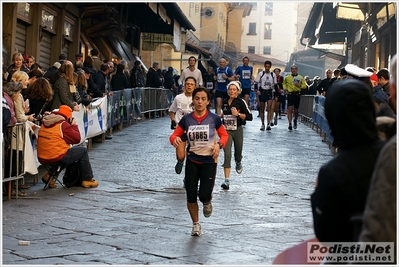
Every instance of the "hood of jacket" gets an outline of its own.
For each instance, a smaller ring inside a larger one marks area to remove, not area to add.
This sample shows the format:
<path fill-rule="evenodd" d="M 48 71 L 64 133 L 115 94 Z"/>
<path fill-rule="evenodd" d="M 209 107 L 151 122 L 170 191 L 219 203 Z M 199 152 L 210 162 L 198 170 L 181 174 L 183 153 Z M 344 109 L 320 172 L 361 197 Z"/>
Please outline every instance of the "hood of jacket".
<path fill-rule="evenodd" d="M 349 148 L 367 144 L 378 140 L 378 133 L 376 123 L 376 110 L 370 88 L 365 83 L 355 79 L 346 79 L 337 82 L 330 86 L 328 95 L 325 102 L 325 114 L 333 136 L 335 145 L 341 148 Z"/>
<path fill-rule="evenodd" d="M 54 125 L 63 121 L 65 121 L 65 118 L 61 115 L 51 113 L 51 114 L 44 116 L 42 120 L 42 124 L 46 127 L 50 127 Z"/>

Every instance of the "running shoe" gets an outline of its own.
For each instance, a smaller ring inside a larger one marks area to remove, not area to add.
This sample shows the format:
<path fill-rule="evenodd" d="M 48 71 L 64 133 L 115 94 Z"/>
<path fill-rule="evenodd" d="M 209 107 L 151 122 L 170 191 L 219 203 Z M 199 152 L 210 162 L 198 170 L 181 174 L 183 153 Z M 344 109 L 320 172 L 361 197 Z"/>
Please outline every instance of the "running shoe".
<path fill-rule="evenodd" d="M 294 124 L 293 128 L 296 129 L 297 129 L 297 121 L 298 120 L 294 119 Z"/>
<path fill-rule="evenodd" d="M 229 184 L 225 183 L 224 183 L 221 185 L 222 189 L 227 190 L 229 190 Z"/>
<path fill-rule="evenodd" d="M 182 172 L 183 165 L 183 161 L 178 161 L 175 166 L 175 171 L 178 175 L 179 174 Z"/>
<path fill-rule="evenodd" d="M 269 125 L 268 124 L 266 130 L 269 131 L 271 130 L 271 126 Z"/>
<path fill-rule="evenodd" d="M 200 223 L 194 223 L 193 226 L 191 234 L 193 236 L 201 236 L 201 227 Z"/>
<path fill-rule="evenodd" d="M 273 121 L 272 123 L 271 121 L 270 126 L 272 126 L 273 128 L 274 124 Z"/>
<path fill-rule="evenodd" d="M 210 217 L 212 213 L 213 209 L 211 201 L 209 201 L 209 202 L 203 205 L 203 213 L 206 218 Z"/>
<path fill-rule="evenodd" d="M 243 170 L 241 162 L 237 163 L 236 164 L 236 172 L 239 174 L 241 174 L 242 170 Z"/>
<path fill-rule="evenodd" d="M 265 129 L 265 125 L 263 124 L 260 129 L 260 130 L 264 131 Z"/>
<path fill-rule="evenodd" d="M 274 125 L 277 126 L 277 123 L 278 121 L 276 116 L 274 120 Z"/>
<path fill-rule="evenodd" d="M 289 124 L 288 128 L 291 132 L 292 130 L 293 129 L 291 124 Z"/>

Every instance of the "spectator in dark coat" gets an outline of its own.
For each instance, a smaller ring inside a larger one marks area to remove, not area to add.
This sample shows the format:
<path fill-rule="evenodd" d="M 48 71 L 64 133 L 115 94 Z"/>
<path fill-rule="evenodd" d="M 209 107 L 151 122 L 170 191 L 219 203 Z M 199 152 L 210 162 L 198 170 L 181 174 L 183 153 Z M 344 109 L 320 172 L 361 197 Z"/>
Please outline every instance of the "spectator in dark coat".
<path fill-rule="evenodd" d="M 140 61 L 136 60 L 138 61 L 135 61 L 134 66 L 131 71 L 130 78 L 130 86 L 133 88 L 140 87 L 144 87 L 145 85 L 145 73 Z"/>
<path fill-rule="evenodd" d="M 106 82 L 107 76 L 109 72 L 109 66 L 107 63 L 103 63 L 101 66 L 101 68 L 98 72 L 93 75 L 93 80 L 100 92 L 104 94 L 108 94 L 106 87 Z"/>
<path fill-rule="evenodd" d="M 317 178 L 315 191 L 311 196 L 311 202 L 315 235 L 322 242 L 356 242 L 358 233 L 351 221 L 351 216 L 363 213 L 365 205 L 370 182 L 375 164 L 379 153 L 385 142 L 379 139 L 376 124 L 376 115 L 373 97 L 369 88 L 366 84 L 356 79 L 347 79 L 334 83 L 329 89 L 325 104 L 325 114 L 331 129 L 331 133 L 334 139 L 334 145 L 340 149 L 334 158 L 321 167 Z"/>
<path fill-rule="evenodd" d="M 126 88 L 129 88 L 129 83 L 127 78 L 124 72 L 125 66 L 121 64 L 118 64 L 117 67 L 116 73 L 112 76 L 111 85 L 112 91 L 117 91 L 122 90 Z"/>
<path fill-rule="evenodd" d="M 175 85 L 173 71 L 173 67 L 169 67 L 164 76 L 164 88 L 169 89 L 175 89 Z"/>
<path fill-rule="evenodd" d="M 157 70 L 159 69 L 159 64 L 158 62 L 154 62 L 152 68 L 150 68 L 147 74 L 146 88 L 147 87 L 157 88 L 162 87 L 162 83 L 161 81 Z"/>

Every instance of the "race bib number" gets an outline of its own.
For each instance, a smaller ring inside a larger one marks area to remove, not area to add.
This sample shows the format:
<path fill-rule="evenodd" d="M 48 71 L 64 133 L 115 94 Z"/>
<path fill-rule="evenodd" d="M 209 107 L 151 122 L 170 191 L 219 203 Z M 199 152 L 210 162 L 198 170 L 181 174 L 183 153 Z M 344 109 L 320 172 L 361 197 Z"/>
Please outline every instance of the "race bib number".
<path fill-rule="evenodd" d="M 226 82 L 226 81 L 223 77 L 223 73 L 218 73 L 217 76 L 217 82 L 222 83 Z"/>
<path fill-rule="evenodd" d="M 206 88 L 210 90 L 213 89 L 213 82 L 207 82 L 206 84 Z"/>
<path fill-rule="evenodd" d="M 237 117 L 233 115 L 224 115 L 223 117 L 224 125 L 227 131 L 228 130 L 237 130 Z"/>
<path fill-rule="evenodd" d="M 292 81 L 293 84 L 297 83 L 296 82 L 300 83 L 301 81 L 301 79 L 297 77 L 294 77 Z"/>
<path fill-rule="evenodd" d="M 251 71 L 249 70 L 242 70 L 242 79 L 250 79 L 251 77 Z"/>
<path fill-rule="evenodd" d="M 209 139 L 209 125 L 191 125 L 193 126 L 189 126 L 187 134 L 189 139 L 191 147 L 203 147 L 207 146 Z"/>

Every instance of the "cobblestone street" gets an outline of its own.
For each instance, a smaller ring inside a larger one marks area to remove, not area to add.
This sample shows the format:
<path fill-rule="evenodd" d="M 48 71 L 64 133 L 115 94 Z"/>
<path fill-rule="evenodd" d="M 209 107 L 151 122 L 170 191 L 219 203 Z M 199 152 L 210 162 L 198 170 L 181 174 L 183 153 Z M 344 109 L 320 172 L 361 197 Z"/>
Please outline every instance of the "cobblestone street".
<path fill-rule="evenodd" d="M 175 173 L 175 148 L 169 144 L 170 122 L 168 117 L 140 121 L 113 133 L 113 139 L 94 144 L 89 154 L 95 177 L 100 183 L 99 188 L 87 189 L 79 187 L 42 190 L 44 185 L 41 181 L 25 191 L 29 196 L 3 202 L 3 226 L 2 265 L 128 265 L 270 265 L 280 252 L 307 239 L 314 237 L 310 204 L 310 198 L 319 167 L 334 155 L 319 135 L 308 126 L 299 123 L 297 130 L 289 131 L 285 115 L 271 131 L 260 131 L 260 120 L 254 110 L 254 121 L 248 122 L 244 130 L 243 172 L 239 175 L 232 169 L 229 191 L 223 191 L 220 186 L 224 179 L 222 164 L 223 152 L 219 160 L 217 178 L 214 190 L 212 217 L 206 218 L 200 213 L 203 234 L 200 238 L 190 236 L 192 224 L 186 206 L 185 192 L 183 186 L 184 171 L 179 175 Z M 18 245 L 18 241 L 31 241 L 29 246 Z M 27 184 L 32 185 L 28 178 Z"/>

